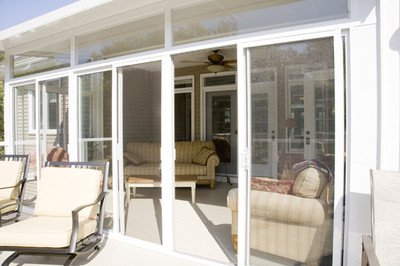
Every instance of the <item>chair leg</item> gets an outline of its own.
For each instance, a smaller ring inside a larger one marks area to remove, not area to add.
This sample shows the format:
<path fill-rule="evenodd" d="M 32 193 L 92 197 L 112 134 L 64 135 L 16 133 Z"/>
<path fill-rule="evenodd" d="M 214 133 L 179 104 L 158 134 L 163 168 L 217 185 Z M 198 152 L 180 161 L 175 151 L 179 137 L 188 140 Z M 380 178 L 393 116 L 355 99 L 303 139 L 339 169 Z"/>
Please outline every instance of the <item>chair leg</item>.
<path fill-rule="evenodd" d="M 72 264 L 72 262 L 76 259 L 77 255 L 78 254 L 71 254 L 68 258 L 64 264 L 64 266 L 68 266 Z"/>
<path fill-rule="evenodd" d="M 16 252 L 12 253 L 2 264 L 2 266 L 8 266 L 13 260 L 17 258 L 20 254 L 17 250 Z"/>

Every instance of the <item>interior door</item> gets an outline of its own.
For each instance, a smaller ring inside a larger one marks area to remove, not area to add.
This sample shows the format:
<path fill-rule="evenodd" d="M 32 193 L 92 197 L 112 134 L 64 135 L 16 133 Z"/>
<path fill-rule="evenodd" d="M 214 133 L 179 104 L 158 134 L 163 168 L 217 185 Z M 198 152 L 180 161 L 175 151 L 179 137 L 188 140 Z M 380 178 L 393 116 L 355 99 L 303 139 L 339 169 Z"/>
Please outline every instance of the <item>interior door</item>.
<path fill-rule="evenodd" d="M 276 68 L 266 68 L 264 69 L 260 69 L 252 70 L 250 75 L 252 82 L 250 84 L 252 90 L 251 101 L 252 108 L 251 113 L 252 121 L 251 119 L 252 127 L 251 135 L 252 141 L 252 176 L 265 176 L 276 177 L 277 173 L 277 145 L 279 141 L 278 139 L 277 120 L 277 72 Z"/>
<path fill-rule="evenodd" d="M 206 139 L 215 143 L 217 153 L 220 159 L 220 163 L 216 170 L 217 173 L 228 175 L 237 175 L 237 100 L 236 91 L 231 90 L 229 91 L 207 92 L 206 95 Z"/>

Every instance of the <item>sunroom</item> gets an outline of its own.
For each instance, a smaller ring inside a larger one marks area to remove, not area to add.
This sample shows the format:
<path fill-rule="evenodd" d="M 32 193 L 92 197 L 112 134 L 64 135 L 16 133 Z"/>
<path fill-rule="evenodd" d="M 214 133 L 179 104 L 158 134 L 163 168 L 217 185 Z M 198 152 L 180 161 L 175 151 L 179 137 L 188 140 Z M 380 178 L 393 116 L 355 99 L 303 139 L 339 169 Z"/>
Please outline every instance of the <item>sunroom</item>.
<path fill-rule="evenodd" d="M 296 265 L 300 263 L 319 265 L 341 265 L 360 260 L 360 247 L 348 246 L 355 227 L 366 228 L 365 224 L 358 223 L 346 216 L 352 205 L 345 202 L 345 196 L 351 189 L 347 185 L 349 127 L 358 127 L 362 121 L 349 125 L 348 105 L 354 104 L 359 107 L 365 104 L 349 95 L 349 70 L 365 67 L 366 71 L 375 61 L 360 62 L 348 55 L 352 49 L 376 53 L 373 47 L 362 45 L 360 41 L 375 38 L 375 2 L 313 0 L 187 1 L 137 1 L 117 0 L 81 1 L 0 33 L 0 47 L 6 58 L 1 74 L 4 78 L 5 98 L 5 153 L 31 154 L 30 178 L 38 181 L 30 183 L 27 194 L 33 194 L 40 183 L 40 170 L 53 148 L 62 148 L 70 161 L 109 161 L 111 165 L 106 221 L 108 236 L 127 243 L 187 256 L 208 264 Z M 212 151 L 202 163 L 196 160 L 204 149 Z M 376 88 L 365 87 L 364 95 L 373 95 Z"/>

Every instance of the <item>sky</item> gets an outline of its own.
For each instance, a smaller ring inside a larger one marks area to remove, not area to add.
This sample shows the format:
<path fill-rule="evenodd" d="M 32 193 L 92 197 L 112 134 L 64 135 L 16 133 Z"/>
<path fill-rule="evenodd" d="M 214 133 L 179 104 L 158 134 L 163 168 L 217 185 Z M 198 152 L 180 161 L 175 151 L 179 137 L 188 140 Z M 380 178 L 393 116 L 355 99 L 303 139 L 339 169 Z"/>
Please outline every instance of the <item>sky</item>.
<path fill-rule="evenodd" d="M 53 11 L 62 7 L 78 1 L 79 0 L 0 0 L 0 31 L 27 21 L 34 18 L 45 14 L 49 12 Z"/>

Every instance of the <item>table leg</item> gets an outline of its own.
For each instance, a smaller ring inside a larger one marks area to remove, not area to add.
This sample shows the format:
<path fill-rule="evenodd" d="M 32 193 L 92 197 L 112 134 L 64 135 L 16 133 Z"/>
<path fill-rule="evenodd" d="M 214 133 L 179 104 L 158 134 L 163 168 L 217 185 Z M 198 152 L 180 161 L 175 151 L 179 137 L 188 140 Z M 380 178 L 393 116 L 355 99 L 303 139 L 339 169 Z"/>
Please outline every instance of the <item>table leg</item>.
<path fill-rule="evenodd" d="M 196 184 L 193 184 L 191 187 L 191 192 L 192 200 L 192 204 L 195 204 L 195 200 L 196 188 Z"/>

